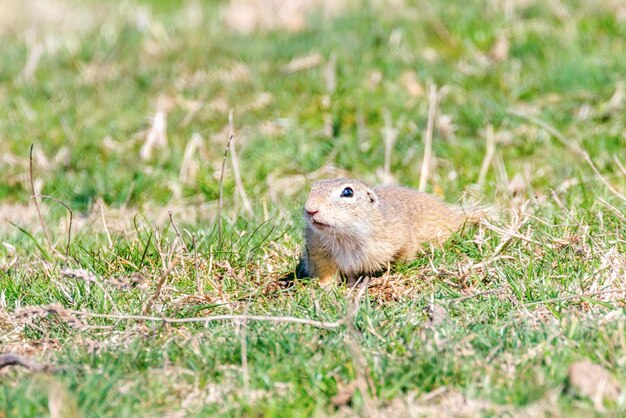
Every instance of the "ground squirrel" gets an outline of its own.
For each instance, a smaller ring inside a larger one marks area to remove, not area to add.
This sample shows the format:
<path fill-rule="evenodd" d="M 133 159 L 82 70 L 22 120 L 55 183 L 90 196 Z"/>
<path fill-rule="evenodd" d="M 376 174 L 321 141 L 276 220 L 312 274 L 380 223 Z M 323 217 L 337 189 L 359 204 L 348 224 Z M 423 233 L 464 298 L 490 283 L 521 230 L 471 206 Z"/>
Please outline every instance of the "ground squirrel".
<path fill-rule="evenodd" d="M 305 246 L 299 268 L 299 277 L 319 277 L 321 286 L 333 285 L 341 275 L 351 283 L 360 277 L 383 271 L 391 261 L 408 261 L 414 259 L 425 243 L 440 244 L 466 222 L 468 218 L 459 210 L 442 202 L 433 196 L 404 187 L 386 186 L 371 188 L 361 181 L 350 179 L 334 179 L 315 182 L 304 206 L 304 217 L 307 224 L 305 230 Z"/>

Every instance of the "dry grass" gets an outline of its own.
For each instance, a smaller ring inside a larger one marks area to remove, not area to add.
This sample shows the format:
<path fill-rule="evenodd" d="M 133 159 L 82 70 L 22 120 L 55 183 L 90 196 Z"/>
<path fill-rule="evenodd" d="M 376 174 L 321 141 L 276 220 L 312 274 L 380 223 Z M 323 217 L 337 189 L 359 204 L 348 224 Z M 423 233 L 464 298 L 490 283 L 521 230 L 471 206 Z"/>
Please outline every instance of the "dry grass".
<path fill-rule="evenodd" d="M 472 416 L 561 416 L 624 413 L 624 394 L 600 400 L 597 384 L 577 395 L 565 389 L 570 364 L 585 358 L 624 385 L 626 270 L 624 140 L 624 90 L 621 37 L 624 6 L 607 0 L 594 6 L 526 1 L 456 4 L 441 2 L 360 2 L 235 0 L 217 5 L 189 0 L 182 5 L 133 2 L 98 4 L 56 0 L 0 3 L 0 35 L 8 39 L 0 49 L 3 62 L 0 107 L 10 124 L 0 125 L 0 310 L 0 352 L 23 356 L 26 364 L 52 365 L 58 372 L 40 377 L 28 370 L 3 367 L 0 416 L 71 416 L 87 411 L 94 416 L 131 414 L 169 416 L 205 415 Z M 321 178 L 347 176 L 411 185 L 454 200 L 479 202 L 502 213 L 469 227 L 440 249 L 427 249 L 414 263 L 393 266 L 358 289 L 320 290 L 315 281 L 284 281 L 297 264 L 301 244 L 300 203 L 309 183 Z M 40 201 L 41 221 L 32 196 L 49 195 Z M 31 175 L 27 145 L 34 141 Z M 63 203 L 74 211 L 71 223 Z"/>
<path fill-rule="evenodd" d="M 227 25 L 232 29 L 245 34 L 249 34 L 255 31 L 284 30 L 291 32 L 303 31 L 307 26 L 307 21 L 310 16 L 318 13 L 327 18 L 335 17 L 348 8 L 348 1 L 316 0 L 312 1 L 298 0 L 287 2 L 272 0 L 232 0 L 222 9 L 222 16 Z"/>

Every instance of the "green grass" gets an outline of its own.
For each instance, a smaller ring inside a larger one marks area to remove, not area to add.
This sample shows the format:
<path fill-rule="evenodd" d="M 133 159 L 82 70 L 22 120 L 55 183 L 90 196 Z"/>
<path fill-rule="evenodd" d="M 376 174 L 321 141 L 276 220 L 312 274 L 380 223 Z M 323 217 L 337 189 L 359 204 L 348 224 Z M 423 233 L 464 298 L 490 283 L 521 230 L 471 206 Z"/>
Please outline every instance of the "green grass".
<path fill-rule="evenodd" d="M 294 33 L 282 27 L 241 35 L 220 18 L 225 3 L 139 1 L 110 3 L 56 1 L 50 7 L 80 11 L 63 17 L 34 12 L 24 20 L 8 1 L 0 34 L 0 286 L 0 352 L 15 352 L 59 368 L 55 373 L 38 373 L 15 367 L 0 370 L 0 417 L 54 415 L 55 405 L 74 406 L 83 416 L 246 416 L 407 415 L 407 408 L 430 416 L 450 412 L 472 416 L 514 415 L 593 416 L 604 409 L 614 415 L 626 414 L 624 398 L 598 404 L 567 389 L 568 365 L 585 358 L 602 366 L 626 384 L 625 306 L 626 248 L 625 206 L 626 179 L 617 162 L 626 162 L 626 117 L 622 97 L 626 60 L 625 29 L 615 2 L 513 3 L 511 14 L 498 2 L 412 2 L 397 9 L 363 1 L 327 18 L 320 10 L 305 14 L 303 30 Z M 428 189 L 452 203 L 465 194 L 502 212 L 491 224 L 468 228 L 445 245 L 372 281 L 370 289 L 345 324 L 331 330 L 290 323 L 225 321 L 179 324 L 85 317 L 78 313 L 139 314 L 151 303 L 150 316 L 179 318 L 234 314 L 294 317 L 333 322 L 353 312 L 353 298 L 345 288 L 324 292 L 313 279 L 285 288 L 278 279 L 295 270 L 301 243 L 300 208 L 312 180 L 344 173 L 376 184 L 384 159 L 385 111 L 398 134 L 391 157 L 391 171 L 401 184 L 418 187 L 430 82 L 446 89 L 438 110 L 452 121 L 453 129 L 436 128 Z M 232 107 L 243 184 L 252 204 L 252 215 L 244 209 L 228 158 L 223 183 L 222 238 L 219 233 L 219 177 L 228 134 L 228 112 Z M 139 157 L 160 97 L 169 99 L 167 147 L 155 149 L 150 160 Z M 67 210 L 51 199 L 41 203 L 51 242 L 47 242 L 30 199 L 29 148 L 34 144 L 33 180 L 42 193 L 65 202 L 73 211 L 72 237 L 66 256 Z M 476 186 L 485 152 L 487 125 L 493 125 L 497 146 L 483 187 Z M 348 404 L 336 407 L 331 399 L 354 379 L 369 389 L 355 392 Z M 322 63 L 294 72 L 284 70 L 294 59 L 319 53 Z M 45 50 L 30 77 L 23 71 L 36 43 Z M 500 36 L 508 39 L 508 55 L 496 61 L 490 52 Z M 581 147 L 617 193 L 612 193 L 574 148 Z M 404 80 L 411 71 L 426 93 L 413 97 Z M 335 57 L 336 90 L 328 91 L 326 80 L 331 55 Z M 444 308 L 442 321 L 431 326 L 428 310 L 434 303 Z M 566 138 L 566 145 L 531 118 L 546 123 Z M 184 155 L 194 133 L 202 137 L 187 160 Z M 55 304 L 56 314 L 43 309 Z"/>

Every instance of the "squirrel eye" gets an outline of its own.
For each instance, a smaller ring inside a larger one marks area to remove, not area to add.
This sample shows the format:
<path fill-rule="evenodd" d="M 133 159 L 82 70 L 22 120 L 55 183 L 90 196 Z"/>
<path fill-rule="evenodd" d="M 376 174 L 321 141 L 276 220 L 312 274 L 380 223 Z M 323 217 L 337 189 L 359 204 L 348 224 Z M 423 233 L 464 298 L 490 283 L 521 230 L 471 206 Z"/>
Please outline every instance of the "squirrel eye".
<path fill-rule="evenodd" d="M 343 189 L 340 196 L 343 197 L 349 197 L 347 198 L 353 197 L 353 195 L 354 193 L 352 188 L 348 187 L 347 187 Z"/>

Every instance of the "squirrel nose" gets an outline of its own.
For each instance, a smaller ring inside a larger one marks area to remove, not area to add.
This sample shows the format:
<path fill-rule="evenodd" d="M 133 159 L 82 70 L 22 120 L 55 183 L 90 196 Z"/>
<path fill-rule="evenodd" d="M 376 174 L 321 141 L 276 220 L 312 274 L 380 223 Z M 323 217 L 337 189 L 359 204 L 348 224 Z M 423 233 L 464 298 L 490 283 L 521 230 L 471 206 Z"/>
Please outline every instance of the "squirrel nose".
<path fill-rule="evenodd" d="M 305 209 L 305 211 L 309 216 L 313 216 L 320 211 L 316 210 L 309 210 Z"/>

